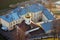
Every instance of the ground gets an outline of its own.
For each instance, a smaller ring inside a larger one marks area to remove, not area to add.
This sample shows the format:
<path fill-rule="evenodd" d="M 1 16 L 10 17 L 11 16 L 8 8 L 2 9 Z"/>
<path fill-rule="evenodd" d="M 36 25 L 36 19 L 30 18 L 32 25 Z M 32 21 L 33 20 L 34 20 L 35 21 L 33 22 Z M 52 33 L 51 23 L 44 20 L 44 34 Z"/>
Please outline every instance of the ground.
<path fill-rule="evenodd" d="M 60 15 L 56 15 L 59 20 L 60 16 Z"/>
<path fill-rule="evenodd" d="M 45 39 L 41 38 L 43 39 L 37 39 L 38 40 L 59 40 L 60 38 L 43 38 Z M 36 40 L 36 39 L 35 39 L 35 40 Z"/>

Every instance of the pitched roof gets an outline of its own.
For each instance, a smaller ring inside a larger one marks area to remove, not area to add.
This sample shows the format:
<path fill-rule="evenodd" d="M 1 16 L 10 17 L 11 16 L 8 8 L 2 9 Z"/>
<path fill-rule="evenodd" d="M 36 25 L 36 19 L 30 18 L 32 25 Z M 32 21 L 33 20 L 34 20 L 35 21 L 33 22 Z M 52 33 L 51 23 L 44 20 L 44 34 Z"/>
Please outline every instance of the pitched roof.
<path fill-rule="evenodd" d="M 48 20 L 54 20 L 54 17 L 48 9 L 44 8 L 43 11 L 44 15 L 46 16 Z"/>
<path fill-rule="evenodd" d="M 41 25 L 45 32 L 46 32 L 52 29 L 52 22 L 48 22 L 41 24 Z"/>
<path fill-rule="evenodd" d="M 10 14 L 4 15 L 2 17 L 5 21 L 10 22 L 14 21 L 12 20 L 17 20 L 19 18 L 17 12 L 12 11 Z"/>
<path fill-rule="evenodd" d="M 26 7 L 30 10 L 29 11 L 33 12 L 37 12 L 43 10 L 43 6 L 40 4 L 41 5 L 37 4 L 33 4 L 33 5 Z"/>

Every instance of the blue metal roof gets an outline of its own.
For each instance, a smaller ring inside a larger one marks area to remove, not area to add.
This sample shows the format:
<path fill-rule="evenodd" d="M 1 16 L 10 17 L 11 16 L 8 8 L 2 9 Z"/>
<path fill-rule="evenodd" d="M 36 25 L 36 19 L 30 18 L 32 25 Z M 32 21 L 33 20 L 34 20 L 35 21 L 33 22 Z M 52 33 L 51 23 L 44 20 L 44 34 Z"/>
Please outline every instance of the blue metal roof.
<path fill-rule="evenodd" d="M 13 20 L 17 20 L 19 18 L 17 14 L 18 13 L 13 13 L 6 15 L 2 16 L 2 18 L 8 22 L 12 22 Z"/>
<path fill-rule="evenodd" d="M 9 18 L 11 18 L 8 14 L 8 17 L 4 16 L 2 16 L 2 20 L 3 19 L 6 21 L 10 22 L 11 19 Z"/>
<path fill-rule="evenodd" d="M 47 18 L 49 20 L 54 20 L 54 17 L 49 10 L 48 12 L 48 9 L 44 8 L 43 13 Z"/>
<path fill-rule="evenodd" d="M 1 17 L 8 22 L 13 22 L 11 21 L 16 20 L 20 17 L 19 16 L 26 14 L 28 12 L 27 8 L 31 11 L 32 12 L 36 12 L 42 10 L 42 6 L 35 4 L 34 4 L 30 6 L 26 6 L 28 7 L 26 8 L 20 8 L 18 7 L 11 11 L 10 14 L 3 16 Z"/>
<path fill-rule="evenodd" d="M 28 12 L 27 9 L 23 8 L 21 12 L 20 11 L 20 15 L 23 15 L 27 13 Z"/>
<path fill-rule="evenodd" d="M 20 18 L 20 16 L 25 14 L 30 11 L 31 12 L 35 12 L 42 11 L 44 8 L 45 7 L 40 4 L 33 4 L 30 6 L 28 6 L 25 8 L 26 7 L 22 8 L 18 7 L 11 11 L 10 14 L 3 16 L 1 17 L 8 22 L 12 22 L 14 20 L 18 20 L 16 19 Z M 54 18 L 52 14 L 51 14 L 46 8 L 43 12 L 46 17 L 50 20 L 53 20 Z"/>
<path fill-rule="evenodd" d="M 43 6 L 42 5 L 34 4 L 33 5 L 26 7 L 28 8 L 30 12 L 37 12 L 43 10 Z"/>
<path fill-rule="evenodd" d="M 13 20 L 17 20 L 19 17 L 18 13 L 20 10 L 19 6 L 18 8 L 15 9 L 10 12 L 9 14 L 2 16 L 3 19 L 8 22 L 12 22 Z"/>
<path fill-rule="evenodd" d="M 19 11 L 21 8 L 18 7 L 14 9 L 10 12 L 14 12 L 14 13 Z"/>
<path fill-rule="evenodd" d="M 46 32 L 52 29 L 52 22 L 49 22 L 41 24 L 42 27 L 45 31 Z"/>
<path fill-rule="evenodd" d="M 12 13 L 11 15 L 13 19 L 14 20 L 15 20 L 19 19 L 18 15 L 16 14 L 18 13 Z"/>

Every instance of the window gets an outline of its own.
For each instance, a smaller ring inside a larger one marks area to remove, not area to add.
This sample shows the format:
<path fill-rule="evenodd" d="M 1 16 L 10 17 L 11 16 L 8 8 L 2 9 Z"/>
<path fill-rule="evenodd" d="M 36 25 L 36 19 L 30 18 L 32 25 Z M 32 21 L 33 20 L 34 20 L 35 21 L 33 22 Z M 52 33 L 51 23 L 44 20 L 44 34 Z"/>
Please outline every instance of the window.
<path fill-rule="evenodd" d="M 10 26 L 13 26 L 13 22 L 12 23 L 11 21 Z"/>
<path fill-rule="evenodd" d="M 10 26 L 12 26 L 12 22 L 11 21 Z"/>
<path fill-rule="evenodd" d="M 20 22 L 20 20 L 17 21 Z"/>
<path fill-rule="evenodd" d="M 9 24 L 12 25 L 12 23 Z"/>
<path fill-rule="evenodd" d="M 12 23 L 15 24 L 15 22 Z"/>
<path fill-rule="evenodd" d="M 18 19 L 16 22 L 17 25 L 18 21 Z"/>

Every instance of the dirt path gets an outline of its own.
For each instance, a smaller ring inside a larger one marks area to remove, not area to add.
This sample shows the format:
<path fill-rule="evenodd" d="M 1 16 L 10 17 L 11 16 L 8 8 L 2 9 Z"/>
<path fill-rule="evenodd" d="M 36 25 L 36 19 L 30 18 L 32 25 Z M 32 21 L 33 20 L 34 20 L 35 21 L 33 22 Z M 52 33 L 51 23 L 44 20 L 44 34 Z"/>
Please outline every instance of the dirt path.
<path fill-rule="evenodd" d="M 56 15 L 57 18 L 60 19 L 60 15 Z"/>

